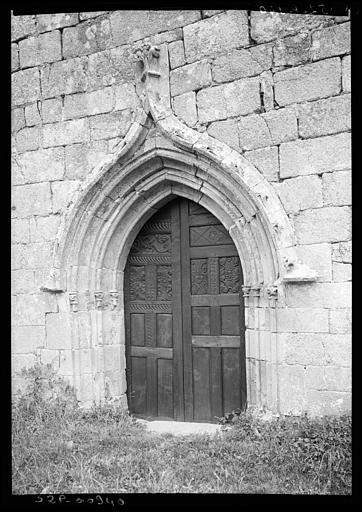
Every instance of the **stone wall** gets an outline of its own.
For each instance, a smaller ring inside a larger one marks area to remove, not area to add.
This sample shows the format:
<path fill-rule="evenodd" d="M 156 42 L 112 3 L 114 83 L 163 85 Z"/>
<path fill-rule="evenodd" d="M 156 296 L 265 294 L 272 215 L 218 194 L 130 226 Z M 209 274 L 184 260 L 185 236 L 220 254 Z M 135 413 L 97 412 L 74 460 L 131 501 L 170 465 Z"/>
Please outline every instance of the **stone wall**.
<path fill-rule="evenodd" d="M 64 296 L 40 291 L 50 270 L 52 251 L 58 228 L 72 195 L 94 168 L 109 156 L 132 124 L 140 103 L 135 75 L 134 45 L 145 38 L 155 44 L 167 43 L 170 63 L 170 89 L 174 114 L 188 126 L 208 133 L 243 154 L 274 187 L 295 229 L 298 257 L 319 273 L 315 283 L 284 285 L 284 300 L 278 304 L 275 331 L 278 337 L 279 409 L 283 412 L 337 413 L 350 409 L 351 256 L 350 25 L 347 17 L 248 12 L 241 11 L 121 11 L 23 16 L 12 18 L 12 202 L 12 319 L 13 371 L 37 361 L 52 362 L 63 375 L 73 378 L 74 357 L 81 358 L 83 370 L 91 367 L 97 357 L 89 339 L 75 357 L 71 349 L 69 321 L 62 316 Z M 78 383 L 82 400 L 92 400 L 91 369 Z M 248 317 L 250 354 L 253 354 L 253 317 Z M 109 346 L 109 363 L 116 359 Z M 258 404 L 255 397 L 249 395 L 249 402 Z M 65 343 L 59 344 L 59 331 Z"/>

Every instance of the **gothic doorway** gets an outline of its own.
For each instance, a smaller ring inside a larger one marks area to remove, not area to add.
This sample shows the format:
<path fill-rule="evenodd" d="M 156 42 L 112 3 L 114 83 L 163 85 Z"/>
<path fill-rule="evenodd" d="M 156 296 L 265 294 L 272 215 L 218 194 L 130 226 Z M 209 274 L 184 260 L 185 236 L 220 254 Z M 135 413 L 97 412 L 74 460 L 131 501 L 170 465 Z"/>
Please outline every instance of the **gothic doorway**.
<path fill-rule="evenodd" d="M 130 250 L 125 273 L 125 309 L 127 376 L 127 393 L 130 412 L 143 418 L 173 419 L 181 421 L 213 421 L 235 408 L 244 406 L 246 399 L 243 298 L 241 293 L 242 271 L 237 251 L 227 231 L 219 221 L 203 207 L 189 200 L 179 198 L 172 201 L 158 211 L 141 229 Z"/>

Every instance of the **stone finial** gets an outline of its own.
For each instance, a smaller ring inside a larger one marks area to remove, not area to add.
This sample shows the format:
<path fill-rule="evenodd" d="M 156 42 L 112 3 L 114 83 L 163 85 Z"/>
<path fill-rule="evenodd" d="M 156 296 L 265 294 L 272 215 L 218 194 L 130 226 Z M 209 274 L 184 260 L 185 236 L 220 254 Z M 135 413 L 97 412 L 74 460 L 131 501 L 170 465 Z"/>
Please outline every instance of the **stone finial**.
<path fill-rule="evenodd" d="M 118 305 L 119 293 L 118 291 L 113 290 L 109 292 L 111 300 L 111 303 L 112 309 L 115 309 L 117 306 Z"/>
<path fill-rule="evenodd" d="M 104 295 L 102 291 L 95 291 L 94 294 L 96 306 L 97 309 L 101 309 L 103 306 L 103 301 Z"/>
<path fill-rule="evenodd" d="M 71 306 L 73 312 L 77 312 L 79 303 L 78 296 L 77 292 L 69 292 L 69 302 Z"/>
<path fill-rule="evenodd" d="M 134 53 L 135 59 L 141 61 L 144 67 L 143 73 L 140 81 L 145 81 L 148 75 L 159 77 L 161 76 L 157 68 L 158 59 L 160 58 L 160 47 L 153 45 L 149 42 L 143 42 L 142 44 L 136 45 L 134 49 Z"/>

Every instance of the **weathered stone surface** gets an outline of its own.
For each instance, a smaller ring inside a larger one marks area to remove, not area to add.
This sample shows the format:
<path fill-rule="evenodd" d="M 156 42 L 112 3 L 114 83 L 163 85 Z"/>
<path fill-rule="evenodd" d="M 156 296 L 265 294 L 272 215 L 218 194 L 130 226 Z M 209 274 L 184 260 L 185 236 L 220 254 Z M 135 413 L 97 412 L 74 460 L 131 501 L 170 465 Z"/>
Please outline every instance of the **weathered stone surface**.
<path fill-rule="evenodd" d="M 29 126 L 33 126 L 38 124 L 42 122 L 42 121 L 38 107 L 38 103 L 33 103 L 33 104 L 26 106 L 25 107 L 25 111 L 26 125 Z"/>
<path fill-rule="evenodd" d="M 238 128 L 237 122 L 233 119 L 222 121 L 213 122 L 208 128 L 207 132 L 213 137 L 227 144 L 235 149 L 239 151 L 240 149 L 239 145 Z"/>
<path fill-rule="evenodd" d="M 57 14 L 43 14 L 37 15 L 37 19 L 38 27 L 39 32 L 47 32 L 55 29 L 69 26 L 74 25 L 78 23 L 78 13 L 61 13 Z"/>
<path fill-rule="evenodd" d="M 342 206 L 351 204 L 352 197 L 352 185 L 351 181 L 352 175 L 350 171 L 345 171 L 341 172 L 325 173 L 322 178 L 323 184 L 323 194 L 324 204 L 328 206 Z"/>
<path fill-rule="evenodd" d="M 62 37 L 63 47 L 63 54 L 64 58 L 71 58 L 89 54 L 104 50 L 113 46 L 112 36 L 109 19 L 106 18 L 82 23 L 74 27 L 64 29 Z"/>
<path fill-rule="evenodd" d="M 65 94 L 69 94 L 86 91 L 86 79 L 85 68 L 87 61 L 87 57 L 81 57 L 79 58 L 71 59 L 54 63 L 50 65 L 46 66 L 41 69 L 41 83 L 43 98 L 49 98 Z"/>
<path fill-rule="evenodd" d="M 233 116 L 252 113 L 260 108 L 259 80 L 256 78 L 249 78 L 218 86 L 199 91 L 197 94 L 197 101 L 199 117 L 199 122 L 206 122 L 218 120 Z"/>
<path fill-rule="evenodd" d="M 31 242 L 38 242 L 54 240 L 56 237 L 57 231 L 61 220 L 59 215 L 51 215 L 46 217 L 34 217 L 30 218 L 30 238 Z"/>
<path fill-rule="evenodd" d="M 274 94 L 273 77 L 271 71 L 264 71 L 259 77 L 260 84 L 261 106 L 262 111 L 268 111 L 274 109 Z"/>
<path fill-rule="evenodd" d="M 76 180 L 72 181 L 63 181 L 53 182 L 51 185 L 52 193 L 52 197 L 53 213 L 60 213 L 64 207 L 68 205 L 72 198 L 73 194 L 79 185 L 79 181 Z"/>
<path fill-rule="evenodd" d="M 16 145 L 18 153 L 23 153 L 23 152 L 35 150 L 39 148 L 39 127 L 32 127 L 30 128 L 25 128 L 17 132 L 16 137 Z"/>
<path fill-rule="evenodd" d="M 273 49 L 274 59 L 274 66 L 295 66 L 306 62 L 309 60 L 311 41 L 311 37 L 309 33 L 305 31 L 302 31 L 296 35 L 280 39 L 276 42 Z"/>
<path fill-rule="evenodd" d="M 332 245 L 332 261 L 340 262 L 345 263 L 351 263 L 352 261 L 352 244 L 351 240 L 346 242 L 342 242 L 338 243 Z"/>
<path fill-rule="evenodd" d="M 248 26 L 247 12 L 241 10 L 229 11 L 184 27 L 184 39 L 185 51 L 187 62 L 193 62 L 203 57 L 227 51 L 241 46 L 245 46 L 249 44 Z"/>
<path fill-rule="evenodd" d="M 203 18 L 207 18 L 213 16 L 222 12 L 224 11 L 222 10 L 202 10 L 202 14 Z"/>
<path fill-rule="evenodd" d="M 337 335 L 322 333 L 290 333 L 286 334 L 282 333 L 279 336 L 283 350 L 283 359 L 286 363 L 291 364 L 318 366 L 330 365 L 345 366 L 350 366 L 351 348 L 351 341 L 349 335 Z"/>
<path fill-rule="evenodd" d="M 283 108 L 276 110 L 272 110 L 263 114 L 262 117 L 265 121 L 270 132 L 271 139 L 273 144 L 278 144 L 298 138 L 297 119 L 295 112 L 292 108 Z"/>
<path fill-rule="evenodd" d="M 11 362 L 11 366 L 12 370 L 15 374 L 25 368 L 27 369 L 35 365 L 36 361 L 36 354 L 16 354 L 12 353 Z M 12 382 L 12 387 L 17 385 L 17 381 L 15 378 Z M 23 383 L 19 383 L 19 391 L 23 389 Z"/>
<path fill-rule="evenodd" d="M 14 108 L 16 109 L 12 109 L 11 113 L 12 131 L 12 132 L 16 132 L 20 130 L 24 127 L 25 127 L 25 121 L 24 108 Z"/>
<path fill-rule="evenodd" d="M 113 94 L 114 110 L 123 110 L 129 108 L 135 110 L 139 104 L 139 99 L 136 93 L 136 90 L 134 85 L 130 83 L 125 83 L 112 87 Z"/>
<path fill-rule="evenodd" d="M 79 18 L 81 21 L 89 19 L 94 18 L 107 13 L 107 11 L 94 11 L 92 12 L 80 12 L 79 14 Z"/>
<path fill-rule="evenodd" d="M 184 121 L 188 126 L 193 127 L 197 122 L 196 98 L 196 94 L 191 91 L 175 97 L 173 100 L 173 104 L 175 115 Z"/>
<path fill-rule="evenodd" d="M 286 285 L 286 305 L 289 307 L 310 307 L 311 304 L 318 304 L 318 307 L 335 308 L 346 308 L 351 307 L 351 283 L 347 282 L 343 283 L 323 283 L 319 283 L 296 285 Z"/>
<path fill-rule="evenodd" d="M 130 46 L 123 46 L 89 55 L 88 59 L 87 76 L 87 90 L 89 91 L 102 88 L 111 85 L 122 83 L 126 81 L 132 82 L 134 81 L 136 65 L 134 61 L 134 55 Z"/>
<path fill-rule="evenodd" d="M 12 350 L 18 354 L 25 354 L 33 352 L 38 348 L 44 347 L 45 339 L 45 330 L 43 326 L 17 326 L 12 329 Z"/>
<path fill-rule="evenodd" d="M 53 149 L 47 149 L 29 152 L 18 157 L 18 163 L 21 169 L 22 174 L 26 183 L 33 183 L 63 179 L 64 173 L 64 148 L 55 148 Z"/>
<path fill-rule="evenodd" d="M 168 46 L 169 54 L 170 68 L 173 69 L 177 68 L 186 64 L 186 57 L 185 59 L 184 45 L 182 39 L 181 41 L 177 41 L 170 43 L 169 48 Z"/>
<path fill-rule="evenodd" d="M 139 11 L 124 10 L 113 12 L 110 17 L 111 27 L 115 45 L 119 45 L 126 44 L 132 41 L 136 41 L 145 37 L 162 31 L 166 31 L 193 23 L 201 18 L 200 12 L 195 10 L 174 10 L 170 11 L 154 10 L 145 10 Z"/>
<path fill-rule="evenodd" d="M 240 146 L 243 150 L 250 150 L 272 145 L 271 133 L 265 120 L 261 115 L 242 116 L 238 123 L 238 127 Z"/>
<path fill-rule="evenodd" d="M 11 239 L 12 243 L 26 243 L 30 241 L 29 220 L 27 219 L 13 219 L 11 223 Z"/>
<path fill-rule="evenodd" d="M 49 349 L 71 349 L 71 335 L 69 317 L 68 313 L 49 313 L 46 317 L 46 347 Z"/>
<path fill-rule="evenodd" d="M 157 34 L 151 35 L 150 39 L 153 45 L 160 45 L 166 42 L 171 43 L 175 41 L 179 41 L 183 39 L 183 28 L 179 27 L 172 30 L 165 32 L 164 32 Z"/>
<path fill-rule="evenodd" d="M 271 64 L 271 57 L 270 60 L 270 65 L 262 65 L 264 64 L 256 53 L 254 48 L 248 49 L 240 49 L 234 50 L 227 54 L 218 56 L 213 60 L 212 67 L 212 75 L 214 81 L 220 83 L 257 75 L 270 68 Z"/>
<path fill-rule="evenodd" d="M 342 282 L 351 281 L 352 279 L 352 265 L 347 263 L 345 263 L 333 262 L 333 281 L 336 282 Z"/>
<path fill-rule="evenodd" d="M 54 349 L 51 350 L 47 349 L 41 349 L 40 351 L 39 349 L 40 356 L 40 360 L 42 364 L 50 364 L 57 373 L 59 369 L 59 351 Z"/>
<path fill-rule="evenodd" d="M 301 140 L 281 144 L 280 149 L 280 178 L 292 177 L 300 175 L 317 174 L 339 170 L 351 169 L 351 137 L 349 133 L 343 133 L 336 135 L 323 137 L 315 139 Z"/>
<path fill-rule="evenodd" d="M 341 368 L 337 366 L 318 367 L 312 366 L 306 369 L 306 387 L 309 389 L 335 391 L 350 391 L 351 387 L 351 370 L 348 368 Z"/>
<path fill-rule="evenodd" d="M 329 311 L 330 318 L 329 316 L 330 322 L 330 333 L 343 334 L 351 333 L 352 327 L 352 309 L 333 309 Z"/>
<path fill-rule="evenodd" d="M 12 74 L 12 105 L 20 105 L 25 103 L 29 103 L 40 99 L 40 85 L 39 72 L 37 68 L 27 69 L 29 70 L 19 71 Z"/>
<path fill-rule="evenodd" d="M 62 120 L 63 112 L 63 103 L 61 98 L 56 98 L 54 99 L 44 100 L 42 103 L 42 118 L 44 123 L 51 123 L 56 122 Z"/>
<path fill-rule="evenodd" d="M 303 137 L 315 137 L 351 130 L 351 99 L 350 94 L 316 101 L 303 104 L 298 107 L 299 129 L 299 134 Z"/>
<path fill-rule="evenodd" d="M 331 25 L 334 21 L 334 17 L 318 15 L 285 13 L 251 11 L 251 36 L 254 41 L 259 43 L 281 38 L 291 34 L 294 34 L 325 26 Z"/>
<path fill-rule="evenodd" d="M 52 255 L 53 243 L 49 241 L 44 241 L 40 242 L 32 243 L 26 245 L 24 248 L 24 255 L 26 262 L 24 265 L 25 268 L 33 269 L 42 268 L 46 267 L 50 265 L 52 259 Z"/>
<path fill-rule="evenodd" d="M 312 243 L 344 241 L 351 239 L 351 213 L 349 207 L 324 207 L 311 210 L 306 210 L 299 213 L 296 217 L 294 222 L 298 243 L 305 244 Z"/>
<path fill-rule="evenodd" d="M 308 406 L 311 415 L 316 416 L 332 415 L 350 413 L 352 404 L 351 403 L 351 393 L 326 391 L 320 390 L 308 390 L 307 393 Z"/>
<path fill-rule="evenodd" d="M 58 146 L 82 142 L 88 142 L 90 137 L 89 121 L 86 117 L 85 119 L 79 119 L 55 123 L 44 125 L 43 130 L 43 147 L 45 148 Z"/>
<path fill-rule="evenodd" d="M 311 56 L 313 60 L 317 60 L 338 55 L 342 55 L 350 52 L 351 48 L 350 31 L 350 23 L 348 22 L 313 32 L 312 37 L 312 41 Z"/>
<path fill-rule="evenodd" d="M 54 312 L 58 311 L 55 297 L 49 294 L 43 293 L 37 293 L 35 294 L 23 294 L 14 296 L 12 303 L 14 309 L 12 315 L 12 323 L 16 326 L 30 326 L 45 325 L 45 313 Z"/>
<path fill-rule="evenodd" d="M 342 87 L 344 92 L 350 92 L 351 90 L 351 56 L 347 56 L 342 59 Z"/>
<path fill-rule="evenodd" d="M 317 281 L 325 281 L 329 282 L 332 281 L 332 272 L 331 249 L 331 244 L 327 243 L 321 243 L 323 244 L 302 245 L 298 245 L 296 248 L 297 255 L 301 262 L 307 265 L 312 269 L 316 271 L 318 276 Z"/>
<path fill-rule="evenodd" d="M 17 16 L 11 15 L 11 32 L 12 40 L 16 40 L 27 36 L 36 32 L 36 17 L 33 15 L 15 15 Z"/>
<path fill-rule="evenodd" d="M 284 308 L 277 311 L 278 332 L 329 332 L 329 317 L 327 309 L 317 308 Z"/>
<path fill-rule="evenodd" d="M 283 414 L 290 414 L 297 415 L 302 413 L 306 406 L 306 402 L 304 390 L 304 369 L 300 366 L 295 366 L 288 365 L 284 366 L 279 366 L 278 369 L 279 394 L 280 404 L 280 412 Z"/>
<path fill-rule="evenodd" d="M 82 93 L 65 96 L 64 107 L 64 119 L 70 119 L 103 113 L 110 112 L 113 107 L 113 92 L 111 87 L 87 93 Z"/>
<path fill-rule="evenodd" d="M 297 68 L 288 69 L 275 73 L 274 77 L 275 87 L 275 99 L 279 106 L 336 95 L 340 92 L 341 72 L 341 64 L 339 58 L 333 58 L 323 61 L 296 67 Z"/>
<path fill-rule="evenodd" d="M 174 96 L 182 94 L 186 92 L 206 87 L 212 83 L 210 63 L 205 60 L 198 62 L 181 67 L 170 72 L 170 87 L 171 95 Z"/>
<path fill-rule="evenodd" d="M 35 288 L 34 277 L 34 270 L 17 269 L 19 270 L 11 270 L 11 290 L 13 294 L 26 293 L 34 292 Z"/>
<path fill-rule="evenodd" d="M 322 182 L 320 178 L 312 175 L 313 176 L 306 176 L 289 179 L 275 185 L 275 187 L 284 207 L 288 213 L 295 212 L 312 208 L 317 208 L 323 206 L 322 186 Z"/>
<path fill-rule="evenodd" d="M 20 185 L 13 187 L 12 196 L 14 207 L 15 207 L 19 218 L 35 215 L 48 215 L 51 211 L 50 183 L 38 183 L 36 184 L 24 185 Z"/>
<path fill-rule="evenodd" d="M 19 54 L 18 45 L 15 43 L 14 42 L 11 46 L 11 67 L 12 71 L 15 71 L 19 69 Z"/>
<path fill-rule="evenodd" d="M 19 42 L 20 61 L 21 67 L 30 67 L 61 60 L 62 56 L 61 45 L 61 38 L 59 30 L 54 31 L 42 34 L 35 37 L 30 37 Z"/>
<path fill-rule="evenodd" d="M 67 376 L 72 377 L 74 373 L 73 366 L 73 353 L 75 353 L 71 350 L 68 349 L 64 350 L 60 350 L 59 353 L 59 374 L 63 376 Z"/>
<path fill-rule="evenodd" d="M 94 116 L 90 118 L 90 127 L 92 140 L 97 140 L 110 138 L 118 136 L 124 136 L 129 128 L 132 121 L 132 117 L 130 109 Z"/>
<path fill-rule="evenodd" d="M 101 141 L 94 141 L 90 144 L 78 144 L 67 146 L 65 149 L 65 168 L 66 166 L 65 178 L 71 180 L 76 180 L 85 178 L 89 172 L 101 162 L 109 154 L 107 141 Z"/>
<path fill-rule="evenodd" d="M 278 157 L 278 147 L 269 147 L 252 151 L 248 151 L 244 153 L 245 158 L 251 162 L 264 176 L 268 181 L 278 181 L 279 160 Z"/>

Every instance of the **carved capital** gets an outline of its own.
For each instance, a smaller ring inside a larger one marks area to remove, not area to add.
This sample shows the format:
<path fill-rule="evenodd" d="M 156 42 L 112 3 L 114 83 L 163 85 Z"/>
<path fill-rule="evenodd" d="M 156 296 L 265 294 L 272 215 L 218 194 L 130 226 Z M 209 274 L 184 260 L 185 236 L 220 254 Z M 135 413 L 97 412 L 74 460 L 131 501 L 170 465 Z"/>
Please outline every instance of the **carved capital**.
<path fill-rule="evenodd" d="M 278 287 L 274 285 L 270 285 L 272 286 L 269 286 L 265 289 L 267 297 L 270 299 L 277 299 L 278 295 Z"/>
<path fill-rule="evenodd" d="M 244 298 L 249 297 L 250 293 L 251 287 L 250 285 L 243 285 L 242 288 L 243 296 Z"/>
<path fill-rule="evenodd" d="M 114 290 L 113 290 L 109 292 L 111 300 L 111 305 L 112 309 L 114 309 L 118 306 L 119 292 Z"/>
<path fill-rule="evenodd" d="M 102 309 L 103 305 L 104 293 L 101 291 L 98 291 L 94 292 L 94 293 L 96 308 L 98 309 Z"/>
<path fill-rule="evenodd" d="M 260 297 L 261 284 L 260 286 L 260 284 L 256 284 L 251 287 L 251 291 L 253 292 L 255 298 L 256 297 Z"/>
<path fill-rule="evenodd" d="M 77 292 L 69 292 L 69 302 L 71 306 L 73 312 L 77 312 L 78 310 L 79 301 Z"/>
<path fill-rule="evenodd" d="M 135 59 L 141 61 L 144 67 L 142 76 L 140 81 L 145 81 L 148 75 L 156 77 L 162 76 L 158 70 L 158 61 L 160 57 L 160 47 L 153 45 L 149 42 L 144 42 L 134 47 L 134 53 Z"/>

